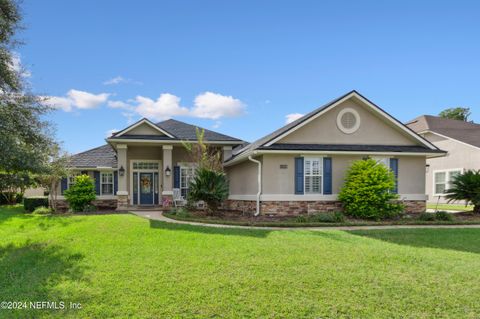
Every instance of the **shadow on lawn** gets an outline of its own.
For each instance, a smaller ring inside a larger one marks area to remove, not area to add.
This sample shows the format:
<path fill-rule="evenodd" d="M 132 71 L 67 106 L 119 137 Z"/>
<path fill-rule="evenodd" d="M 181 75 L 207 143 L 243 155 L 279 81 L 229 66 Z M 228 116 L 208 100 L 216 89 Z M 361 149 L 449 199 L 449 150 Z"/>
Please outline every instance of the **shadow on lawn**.
<path fill-rule="evenodd" d="M 220 234 L 221 235 L 244 236 L 251 237 L 263 238 L 267 237 L 270 232 L 269 230 L 253 230 L 247 229 L 229 228 L 219 227 L 201 226 L 181 224 L 177 224 L 165 222 L 154 220 L 149 220 L 151 229 L 152 228 L 171 230 L 177 230 L 208 234 L 216 235 Z"/>
<path fill-rule="evenodd" d="M 350 234 L 384 241 L 401 245 L 406 245 L 414 247 L 443 249 L 480 254 L 480 229 L 468 228 L 457 228 L 455 229 L 401 229 L 379 230 L 368 230 L 348 231 Z"/>
<path fill-rule="evenodd" d="M 73 281 L 77 282 L 83 280 L 84 269 L 78 263 L 84 258 L 82 254 L 72 254 L 62 247 L 49 245 L 45 243 L 30 243 L 28 242 L 21 246 L 17 246 L 11 244 L 0 248 L 0 285 L 2 300 L 11 301 L 24 301 L 28 302 L 45 301 L 85 302 L 88 297 L 85 292 L 77 291 L 67 290 L 63 284 L 67 281 Z M 48 316 L 48 310 L 31 310 L 27 309 L 22 311 L 22 316 L 30 317 L 28 312 L 32 311 L 31 317 Z M 12 316 L 19 315 L 19 310 L 10 310 L 17 312 L 12 312 Z M 53 310 L 57 315 L 60 310 Z M 60 289 L 56 285 L 62 285 Z"/>

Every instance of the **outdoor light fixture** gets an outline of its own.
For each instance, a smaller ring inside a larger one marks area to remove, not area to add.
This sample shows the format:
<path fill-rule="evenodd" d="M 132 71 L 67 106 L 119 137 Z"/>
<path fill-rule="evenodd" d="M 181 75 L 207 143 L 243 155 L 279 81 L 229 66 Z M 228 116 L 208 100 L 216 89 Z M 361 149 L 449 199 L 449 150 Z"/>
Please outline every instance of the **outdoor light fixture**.
<path fill-rule="evenodd" d="M 171 174 L 171 170 L 168 165 L 165 170 L 165 174 L 166 176 L 170 176 Z"/>
<path fill-rule="evenodd" d="M 121 168 L 119 170 L 119 176 L 124 176 L 125 172 L 125 170 L 122 165 Z"/>
<path fill-rule="evenodd" d="M 428 173 L 429 172 L 430 164 L 426 164 L 426 172 Z"/>

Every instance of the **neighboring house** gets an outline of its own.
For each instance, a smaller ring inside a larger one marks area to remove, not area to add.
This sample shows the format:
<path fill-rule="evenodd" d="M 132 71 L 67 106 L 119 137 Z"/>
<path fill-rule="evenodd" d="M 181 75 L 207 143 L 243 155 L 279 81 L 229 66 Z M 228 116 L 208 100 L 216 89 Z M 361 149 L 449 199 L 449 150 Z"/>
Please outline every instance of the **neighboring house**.
<path fill-rule="evenodd" d="M 196 143 L 196 127 L 183 122 L 171 119 L 156 124 L 146 119 L 142 119 L 134 124 L 114 134 L 106 140 L 108 144 L 72 156 L 70 164 L 73 174 L 67 178 L 63 179 L 60 186 L 60 195 L 74 183 L 74 176 L 78 174 L 87 174 L 94 178 L 97 198 L 94 204 L 102 208 L 116 208 L 122 210 L 137 206 L 149 206 L 162 205 L 166 199 L 172 200 L 173 188 L 179 188 L 184 196 L 188 190 L 189 180 L 193 175 L 195 167 L 182 143 L 187 142 Z M 232 147 L 246 143 L 239 139 L 205 129 L 204 139 L 206 143 L 216 147 L 223 152 L 223 156 L 227 158 L 231 156 Z M 59 196 L 61 207 L 66 205 L 63 196 Z"/>
<path fill-rule="evenodd" d="M 463 172 L 468 169 L 480 169 L 480 125 L 457 120 L 447 119 L 435 116 L 427 115 L 423 115 L 407 123 L 407 126 L 422 136 L 441 149 L 448 152 L 445 157 L 437 158 L 432 158 L 427 160 L 426 180 L 426 192 L 429 196 L 429 201 L 443 203 L 447 202 L 445 198 L 445 190 L 451 187 L 451 182 L 455 175 Z"/>
<path fill-rule="evenodd" d="M 396 189 L 409 212 L 420 212 L 425 210 L 426 201 L 425 186 L 425 170 L 427 158 L 444 156 L 445 152 L 411 130 L 357 92 L 352 91 L 285 126 L 251 144 L 235 138 L 207 130 L 204 135 L 207 142 L 223 151 L 224 166 L 229 180 L 230 194 L 224 208 L 251 212 L 256 210 L 266 214 L 297 214 L 311 211 L 340 210 L 341 205 L 337 198 L 347 170 L 353 161 L 370 156 L 392 169 L 397 179 Z M 165 199 L 171 199 L 174 188 L 179 188 L 185 195 L 188 191 L 188 181 L 194 175 L 195 164 L 191 163 L 181 141 L 196 141 L 195 126 L 174 120 L 169 120 L 155 124 L 146 119 L 142 120 L 107 138 L 108 144 L 73 156 L 72 163 L 75 172 L 88 174 L 94 178 L 98 197 L 96 205 L 122 209 L 144 205 L 162 205 Z M 62 193 L 74 181 L 73 176 L 62 181 Z"/>
<path fill-rule="evenodd" d="M 445 152 L 417 134 L 357 92 L 352 91 L 247 146 L 234 148 L 233 157 L 226 161 L 225 165 L 230 181 L 229 207 L 242 210 L 255 210 L 258 199 L 262 213 L 271 214 L 293 214 L 311 211 L 340 210 L 341 206 L 337 197 L 344 180 L 346 171 L 353 161 L 369 156 L 391 168 L 397 177 L 396 189 L 409 212 L 422 212 L 426 208 L 425 179 L 426 160 L 433 157 L 444 156 Z"/>

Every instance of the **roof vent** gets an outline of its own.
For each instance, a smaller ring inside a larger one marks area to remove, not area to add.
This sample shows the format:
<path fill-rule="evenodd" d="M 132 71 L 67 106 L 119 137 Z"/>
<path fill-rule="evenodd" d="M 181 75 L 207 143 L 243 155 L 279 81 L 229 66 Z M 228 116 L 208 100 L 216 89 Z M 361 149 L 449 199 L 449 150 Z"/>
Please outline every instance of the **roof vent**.
<path fill-rule="evenodd" d="M 346 108 L 342 110 L 338 113 L 337 120 L 337 125 L 340 130 L 344 133 L 347 134 L 351 134 L 355 132 L 359 129 L 360 125 L 360 117 L 357 111 L 351 108 Z"/>

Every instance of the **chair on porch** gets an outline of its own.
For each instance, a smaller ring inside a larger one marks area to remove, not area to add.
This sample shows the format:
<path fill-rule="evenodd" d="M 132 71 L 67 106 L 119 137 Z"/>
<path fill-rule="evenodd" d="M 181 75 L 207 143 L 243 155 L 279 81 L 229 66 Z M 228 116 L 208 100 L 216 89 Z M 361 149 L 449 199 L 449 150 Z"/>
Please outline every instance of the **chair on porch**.
<path fill-rule="evenodd" d="M 175 208 L 185 206 L 187 202 L 183 197 L 181 194 L 181 190 L 178 188 L 174 188 L 173 191 L 173 201 Z"/>

